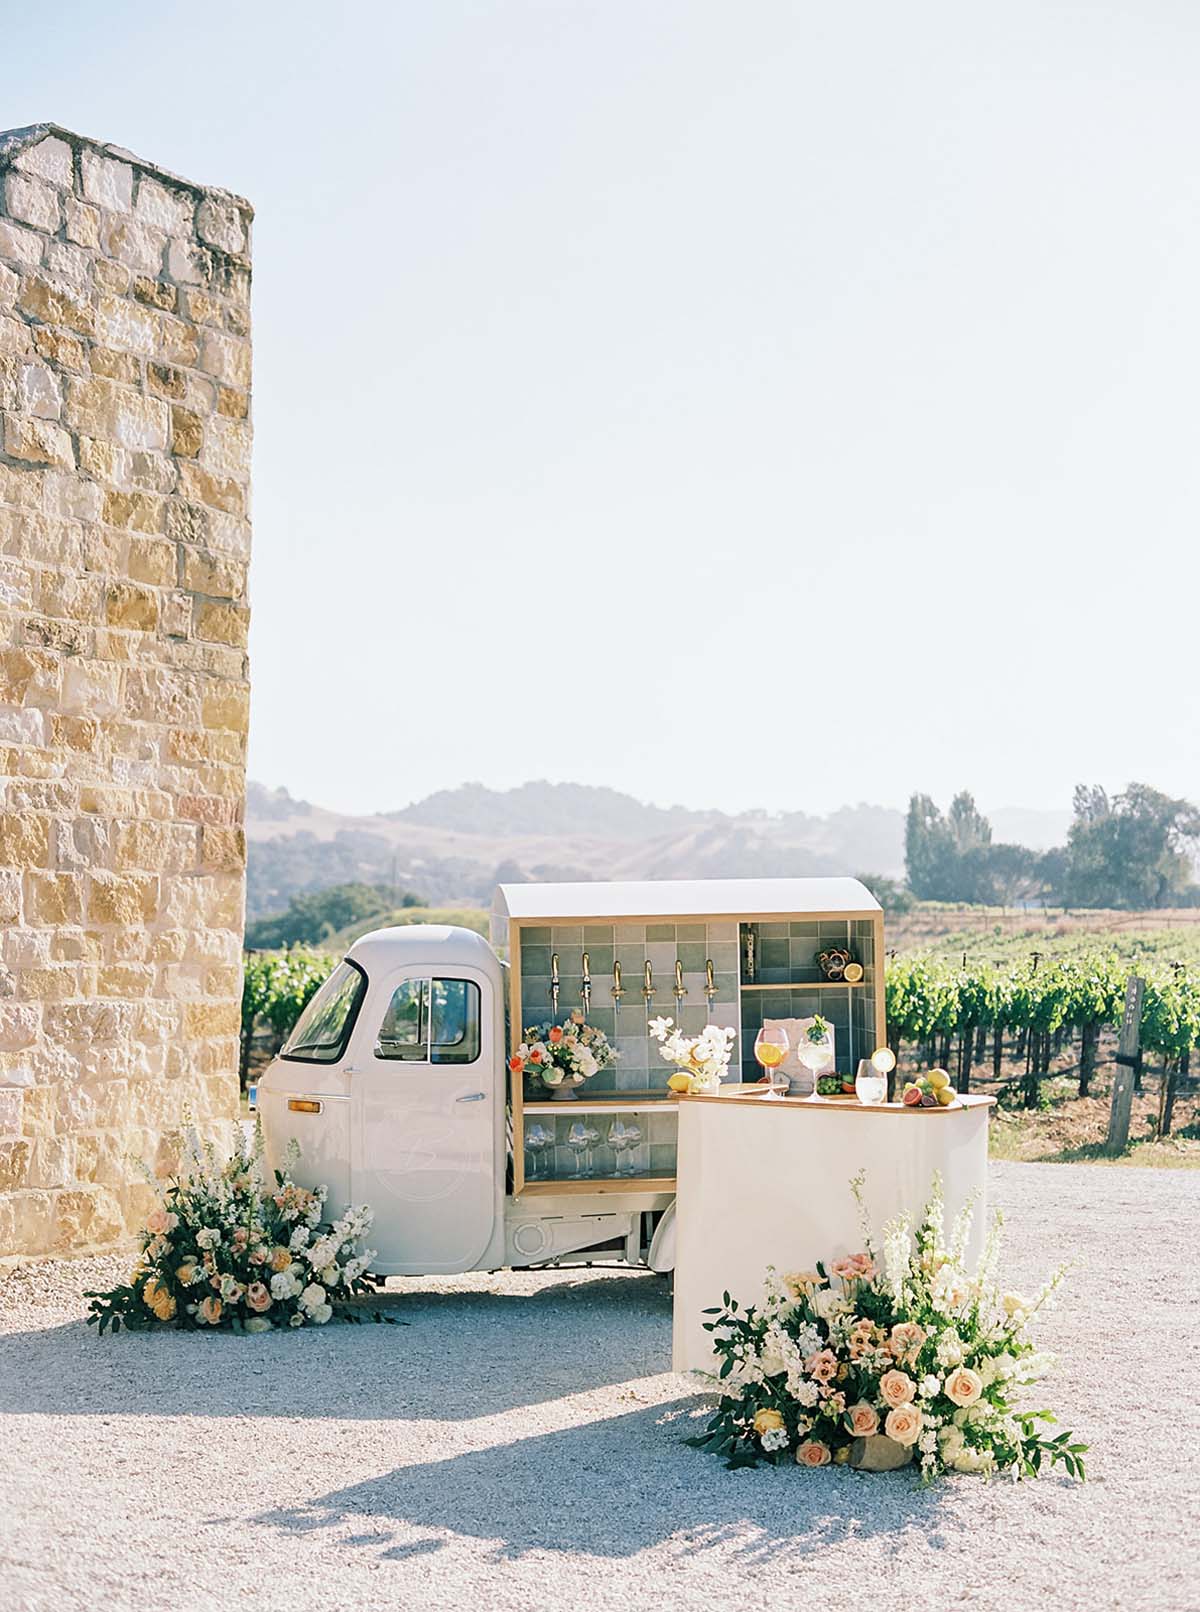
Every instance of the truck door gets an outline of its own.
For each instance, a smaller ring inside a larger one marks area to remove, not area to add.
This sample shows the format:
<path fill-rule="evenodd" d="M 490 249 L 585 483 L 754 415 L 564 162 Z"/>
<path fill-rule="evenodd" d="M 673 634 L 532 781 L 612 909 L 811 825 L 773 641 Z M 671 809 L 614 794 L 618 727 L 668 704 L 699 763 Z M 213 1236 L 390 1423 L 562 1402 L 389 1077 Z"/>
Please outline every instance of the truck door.
<path fill-rule="evenodd" d="M 376 1219 L 366 1241 L 379 1252 L 372 1268 L 391 1274 L 448 1273 L 473 1269 L 492 1237 L 495 1217 L 494 1171 L 499 1049 L 494 1046 L 494 1007 L 490 980 L 464 966 L 440 975 L 404 971 L 366 1005 L 380 1019 L 358 1043 L 363 1050 L 350 1074 L 352 1197 L 374 1207 Z"/>

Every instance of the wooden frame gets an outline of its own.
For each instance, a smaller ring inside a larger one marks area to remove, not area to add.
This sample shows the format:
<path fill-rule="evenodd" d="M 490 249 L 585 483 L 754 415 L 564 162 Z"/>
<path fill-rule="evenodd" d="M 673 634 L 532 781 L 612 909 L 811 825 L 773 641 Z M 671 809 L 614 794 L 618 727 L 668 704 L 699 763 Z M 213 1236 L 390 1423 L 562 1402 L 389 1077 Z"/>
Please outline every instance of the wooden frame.
<path fill-rule="evenodd" d="M 518 918 L 507 913 L 510 1022 L 509 1058 L 522 1042 L 520 934 L 523 928 L 551 928 L 555 926 L 619 926 L 623 924 L 732 924 L 739 927 L 746 924 L 792 922 L 818 923 L 847 923 L 871 921 L 875 969 L 874 1028 L 876 1048 L 886 1045 L 885 959 L 883 913 L 879 908 L 791 913 L 778 912 L 647 914 L 634 913 L 596 917 L 578 913 Z M 510 1110 L 512 1119 L 513 1197 L 582 1192 L 675 1191 L 675 1178 L 624 1177 L 526 1183 L 524 1172 L 524 1078 L 508 1071 Z M 749 989 L 767 991 L 774 989 L 863 989 L 867 982 L 825 981 L 751 985 Z M 571 1111 L 572 1104 L 540 1104 L 536 1105 L 539 1114 L 545 1109 Z M 737 994 L 739 1028 L 742 1021 L 741 998 L 744 987 L 739 970 Z M 610 1106 L 620 1107 L 619 1097 Z M 635 1102 L 639 1094 L 627 1094 Z"/>

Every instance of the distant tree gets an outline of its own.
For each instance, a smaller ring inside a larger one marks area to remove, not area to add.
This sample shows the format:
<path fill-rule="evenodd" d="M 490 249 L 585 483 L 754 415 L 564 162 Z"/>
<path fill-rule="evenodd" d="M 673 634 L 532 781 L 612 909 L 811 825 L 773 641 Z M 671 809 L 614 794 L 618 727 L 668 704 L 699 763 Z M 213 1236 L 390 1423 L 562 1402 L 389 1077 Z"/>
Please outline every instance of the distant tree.
<path fill-rule="evenodd" d="M 923 900 L 948 900 L 955 898 L 946 892 L 953 881 L 953 866 L 955 848 L 953 836 L 940 810 L 928 795 L 918 793 L 911 796 L 906 820 L 905 837 L 905 857 L 907 882 L 915 898 Z"/>
<path fill-rule="evenodd" d="M 888 914 L 900 914 L 910 911 L 915 903 L 912 892 L 901 882 L 884 875 L 871 873 L 860 873 L 856 876 L 881 905 Z"/>
<path fill-rule="evenodd" d="M 960 856 L 991 844 L 992 830 L 989 821 L 978 811 L 972 795 L 966 791 L 962 791 L 954 797 L 947 815 L 946 824 L 955 849 Z"/>
<path fill-rule="evenodd" d="M 274 949 L 296 945 L 317 943 L 353 922 L 392 911 L 395 905 L 393 893 L 383 886 L 360 883 L 349 883 L 295 896 L 284 913 L 252 923 L 246 929 L 246 946 L 251 949 Z M 405 892 L 400 905 L 407 907 L 424 905 L 423 898 L 411 892 Z"/>
<path fill-rule="evenodd" d="M 1188 801 L 1167 796 L 1143 784 L 1131 783 L 1124 792 L 1110 799 L 1101 787 L 1077 786 L 1074 797 L 1075 818 L 1068 835 L 1063 894 L 1071 905 L 1089 907 L 1151 908 L 1189 902 L 1193 885 L 1193 866 L 1189 847 L 1200 835 L 1200 811 Z"/>

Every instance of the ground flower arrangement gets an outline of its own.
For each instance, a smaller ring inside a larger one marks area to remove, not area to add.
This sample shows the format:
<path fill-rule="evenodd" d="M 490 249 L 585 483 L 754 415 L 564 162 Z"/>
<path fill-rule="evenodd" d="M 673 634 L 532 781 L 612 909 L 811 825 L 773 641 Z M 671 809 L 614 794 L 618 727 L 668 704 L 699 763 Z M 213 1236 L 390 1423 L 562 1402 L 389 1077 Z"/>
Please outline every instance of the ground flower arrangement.
<path fill-rule="evenodd" d="M 364 1276 L 374 1251 L 359 1247 L 374 1220 L 370 1209 L 353 1206 L 331 1223 L 323 1219 L 326 1188 L 308 1190 L 296 1185 L 285 1172 L 276 1172 L 273 1186 L 265 1181 L 260 1132 L 222 1163 L 210 1146 L 192 1146 L 188 1169 L 169 1182 L 160 1205 L 151 1212 L 142 1235 L 142 1249 L 128 1283 L 106 1292 L 92 1292 L 88 1323 L 104 1330 L 143 1330 L 157 1326 L 254 1332 L 327 1324 L 345 1299 L 374 1290 Z M 288 1161 L 294 1169 L 299 1150 Z M 361 1319 L 356 1310 L 346 1318 Z"/>
<path fill-rule="evenodd" d="M 916 1461 L 925 1483 L 949 1472 L 1030 1477 L 1059 1462 L 1071 1476 L 1083 1479 L 1085 1446 L 1066 1431 L 1049 1437 L 1052 1411 L 1026 1409 L 1019 1403 L 1053 1363 L 1028 1337 L 1028 1324 L 1063 1278 L 1062 1269 L 1033 1297 L 1000 1290 L 995 1279 L 1002 1218 L 997 1214 L 977 1269 L 971 1274 L 963 1266 L 972 1213 L 969 1203 L 956 1219 L 947 1242 L 941 1184 L 937 1179 L 920 1227 L 905 1216 L 887 1224 L 882 1255 L 873 1250 L 863 1213 L 865 1251 L 814 1269 L 782 1275 L 769 1268 L 762 1305 L 745 1309 L 725 1293 L 724 1308 L 706 1312 L 720 1363 L 717 1379 L 722 1396 L 705 1432 L 688 1443 L 725 1457 L 730 1468 L 793 1461 L 808 1468 L 843 1463 L 867 1470 L 888 1470 Z M 851 1184 L 862 1211 L 862 1177 Z"/>

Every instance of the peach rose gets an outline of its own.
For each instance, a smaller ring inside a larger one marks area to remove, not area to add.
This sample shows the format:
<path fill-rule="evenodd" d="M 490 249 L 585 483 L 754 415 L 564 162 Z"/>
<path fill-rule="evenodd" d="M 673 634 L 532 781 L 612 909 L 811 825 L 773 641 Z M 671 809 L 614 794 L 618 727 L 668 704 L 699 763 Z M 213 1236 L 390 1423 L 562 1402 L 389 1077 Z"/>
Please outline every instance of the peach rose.
<path fill-rule="evenodd" d="M 196 1281 L 197 1267 L 194 1261 L 186 1261 L 175 1270 L 176 1279 L 185 1287 L 191 1285 Z"/>
<path fill-rule="evenodd" d="M 879 1388 L 882 1397 L 890 1407 L 897 1407 L 911 1401 L 915 1395 L 916 1383 L 904 1372 L 893 1369 L 885 1373 L 880 1379 Z"/>
<path fill-rule="evenodd" d="M 867 1401 L 859 1401 L 848 1409 L 846 1414 L 848 1428 L 855 1436 L 869 1437 L 877 1433 L 879 1424 L 878 1412 Z"/>
<path fill-rule="evenodd" d="M 831 1462 L 831 1452 L 828 1446 L 819 1440 L 806 1440 L 797 1447 L 795 1458 L 797 1464 L 814 1468 L 823 1466 Z"/>
<path fill-rule="evenodd" d="M 178 1218 L 161 1207 L 157 1207 L 147 1216 L 146 1229 L 155 1236 L 162 1236 L 174 1229 L 178 1222 Z"/>
<path fill-rule="evenodd" d="M 834 1262 L 831 1267 L 832 1273 L 844 1280 L 867 1280 L 875 1274 L 874 1262 L 866 1252 L 860 1252 Z"/>
<path fill-rule="evenodd" d="M 760 1436 L 769 1431 L 776 1431 L 785 1427 L 783 1415 L 777 1409 L 769 1408 L 762 1408 L 756 1413 L 753 1424 L 755 1432 Z"/>
<path fill-rule="evenodd" d="M 981 1377 L 973 1370 L 960 1365 L 945 1379 L 944 1390 L 950 1399 L 958 1406 L 965 1407 L 972 1405 L 980 1399 L 983 1391 L 983 1383 Z"/>
<path fill-rule="evenodd" d="M 920 1432 L 923 1420 L 921 1412 L 911 1403 L 902 1403 L 889 1411 L 884 1426 L 886 1435 L 902 1446 L 909 1446 L 916 1442 Z"/>
<path fill-rule="evenodd" d="M 247 1306 L 257 1313 L 261 1313 L 270 1308 L 272 1302 L 271 1295 L 267 1287 L 262 1282 L 254 1282 L 247 1288 L 245 1296 Z"/>
<path fill-rule="evenodd" d="M 292 1261 L 292 1255 L 288 1248 L 276 1245 L 271 1251 L 270 1262 L 272 1272 L 280 1273 L 288 1269 Z"/>
<path fill-rule="evenodd" d="M 805 1270 L 796 1272 L 786 1273 L 783 1278 L 784 1283 L 791 1292 L 799 1298 L 809 1288 L 818 1287 L 823 1283 L 819 1273 L 814 1270 Z"/>
<path fill-rule="evenodd" d="M 837 1362 L 836 1357 L 831 1350 L 825 1349 L 815 1354 L 806 1361 L 806 1369 L 811 1377 L 819 1383 L 829 1382 L 835 1377 L 837 1370 Z"/>
<path fill-rule="evenodd" d="M 263 1264 L 267 1261 L 268 1255 L 268 1251 L 264 1246 L 259 1245 L 251 1249 L 249 1256 L 249 1262 L 257 1266 Z"/>
<path fill-rule="evenodd" d="M 219 1323 L 223 1309 L 220 1299 L 214 1296 L 210 1296 L 202 1300 L 198 1307 L 198 1318 L 203 1322 L 214 1326 Z"/>

